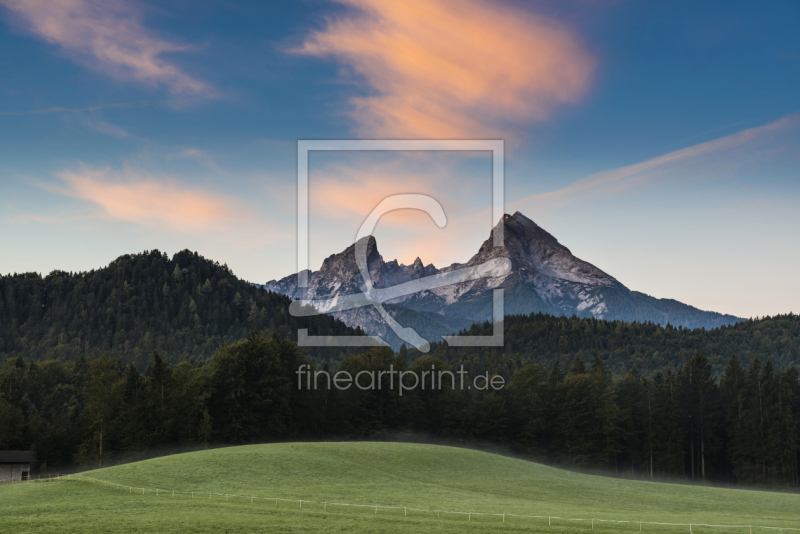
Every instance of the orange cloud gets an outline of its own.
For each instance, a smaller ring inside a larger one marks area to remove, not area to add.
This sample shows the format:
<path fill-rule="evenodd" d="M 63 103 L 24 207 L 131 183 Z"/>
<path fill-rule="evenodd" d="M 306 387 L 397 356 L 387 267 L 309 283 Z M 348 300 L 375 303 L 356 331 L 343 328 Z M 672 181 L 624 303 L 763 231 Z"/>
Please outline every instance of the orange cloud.
<path fill-rule="evenodd" d="M 309 190 L 311 209 L 311 265 L 315 268 L 333 251 L 342 250 L 353 243 L 357 231 L 370 212 L 388 196 L 404 193 L 416 193 L 430 195 L 441 203 L 447 216 L 447 225 L 440 229 L 425 212 L 413 209 L 394 210 L 381 217 L 374 234 L 378 241 L 379 250 L 386 260 L 394 259 L 410 265 L 418 255 L 426 265 L 431 262 L 440 267 L 470 257 L 488 236 L 492 226 L 491 215 L 473 212 L 473 206 L 486 204 L 483 195 L 491 195 L 490 178 L 472 170 L 458 168 L 458 164 L 489 156 L 459 155 L 432 157 L 428 155 L 404 155 L 395 159 L 361 158 L 326 165 L 318 163 L 310 174 Z"/>
<path fill-rule="evenodd" d="M 352 98 L 352 112 L 362 134 L 394 138 L 464 138 L 497 134 L 498 129 L 546 119 L 558 105 L 577 101 L 588 89 L 594 61 L 572 32 L 548 18 L 510 7 L 477 0 L 336 0 L 357 10 L 343 17 L 330 19 L 324 29 L 313 32 L 295 52 L 318 57 L 331 57 L 349 66 L 375 93 L 370 96 Z"/>
<path fill-rule="evenodd" d="M 351 169 L 347 169 L 348 173 L 346 179 L 334 173 L 315 180 L 311 190 L 311 201 L 314 213 L 332 219 L 350 218 L 354 216 L 363 220 L 385 197 L 401 193 L 420 193 L 435 196 L 431 183 L 422 178 L 401 174 L 388 175 L 385 171 L 374 169 L 375 173 Z M 398 222 L 394 217 L 407 212 L 399 211 L 385 215 L 382 221 L 391 220 Z"/>
<path fill-rule="evenodd" d="M 309 191 L 313 214 L 333 221 L 362 221 L 385 197 L 405 193 L 416 193 L 428 195 L 436 199 L 445 206 L 448 218 L 458 212 L 468 196 L 475 194 L 475 188 L 484 185 L 489 192 L 490 175 L 477 175 L 475 170 L 460 169 L 459 165 L 479 162 L 482 157 L 486 159 L 488 171 L 489 154 L 475 153 L 433 154 L 427 153 L 402 152 L 395 156 L 386 155 L 363 157 L 356 156 L 344 162 L 327 163 L 321 162 L 312 170 Z M 395 227 L 418 224 L 420 220 L 416 210 L 397 210 L 388 213 L 381 218 L 380 226 Z M 429 221 L 426 214 L 423 219 L 426 225 Z"/>
<path fill-rule="evenodd" d="M 234 223 L 247 223 L 246 217 L 234 201 L 223 198 L 213 193 L 181 186 L 173 181 L 160 180 L 151 176 L 132 173 L 113 173 L 107 169 L 99 170 L 85 169 L 79 172 L 66 171 L 56 175 L 66 183 L 66 188 L 57 192 L 93 203 L 101 209 L 103 215 L 109 219 L 131 222 L 148 226 L 165 227 L 185 232 L 203 232 L 228 228 Z"/>
<path fill-rule="evenodd" d="M 131 5 L 118 0 L 0 0 L 0 3 L 16 14 L 27 29 L 46 41 L 58 45 L 85 64 L 117 79 L 130 80 L 152 86 L 165 86 L 172 94 L 209 97 L 216 94 L 215 90 L 207 84 L 192 77 L 171 63 L 159 57 L 164 53 L 186 51 L 189 47 L 176 44 L 153 36 L 142 26 L 141 16 Z"/>

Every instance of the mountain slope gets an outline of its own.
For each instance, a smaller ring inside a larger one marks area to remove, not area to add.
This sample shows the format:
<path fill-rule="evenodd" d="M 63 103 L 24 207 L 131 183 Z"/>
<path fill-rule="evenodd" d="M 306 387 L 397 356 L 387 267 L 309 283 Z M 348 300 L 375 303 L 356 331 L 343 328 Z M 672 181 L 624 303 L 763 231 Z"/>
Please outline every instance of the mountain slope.
<path fill-rule="evenodd" d="M 733 316 L 704 311 L 670 299 L 657 299 L 629 289 L 613 277 L 591 264 L 576 257 L 554 237 L 518 211 L 512 215 L 504 215 L 475 255 L 464 264 L 456 264 L 440 269 L 432 265 L 423 265 L 419 258 L 410 266 L 384 261 L 372 236 L 367 237 L 367 264 L 371 280 L 376 288 L 384 288 L 425 277 L 482 265 L 497 258 L 508 258 L 512 268 L 507 274 L 458 283 L 397 298 L 391 301 L 395 314 L 400 306 L 412 311 L 404 314 L 412 320 L 422 320 L 411 313 L 437 314 L 441 317 L 463 321 L 483 321 L 491 319 L 492 289 L 505 288 L 505 314 L 547 313 L 555 316 L 572 315 L 602 319 L 644 322 L 693 328 L 711 328 L 734 323 L 742 319 Z M 297 274 L 269 282 L 263 287 L 296 299 L 320 300 L 328 299 L 328 305 L 317 306 L 320 311 L 327 312 L 344 296 L 365 291 L 365 286 L 355 260 L 355 244 L 342 252 L 328 257 L 318 271 L 309 272 L 309 285 L 304 291 L 297 287 Z M 338 318 L 352 326 L 361 326 L 368 334 L 381 336 L 394 345 L 398 343 L 376 311 L 367 307 L 333 313 Z M 439 336 L 451 333 L 447 327 L 440 328 L 432 327 L 424 337 L 432 341 Z M 503 231 L 503 247 L 494 247 L 494 233 Z"/>
<path fill-rule="evenodd" d="M 19 274 L 0 277 L 0 360 L 17 356 L 27 359 L 48 359 L 75 360 L 85 353 L 105 351 L 143 368 L 157 349 L 167 361 L 205 361 L 222 345 L 248 337 L 251 330 L 275 329 L 282 337 L 294 339 L 298 327 L 308 327 L 312 334 L 354 334 L 353 330 L 329 316 L 294 318 L 288 312 L 290 299 L 280 294 L 270 293 L 237 278 L 228 268 L 187 250 L 177 253 L 171 258 L 157 250 L 121 256 L 105 268 L 81 273 L 55 271 L 44 277 L 36 273 Z"/>

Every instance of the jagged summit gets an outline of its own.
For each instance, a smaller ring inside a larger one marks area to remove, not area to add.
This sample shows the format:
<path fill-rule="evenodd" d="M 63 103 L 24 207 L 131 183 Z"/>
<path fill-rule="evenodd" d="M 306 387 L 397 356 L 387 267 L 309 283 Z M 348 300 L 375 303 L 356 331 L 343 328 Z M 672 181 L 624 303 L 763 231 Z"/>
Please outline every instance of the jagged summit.
<path fill-rule="evenodd" d="M 613 286 L 619 284 L 615 279 L 598 268 L 574 256 L 567 247 L 559 243 L 557 239 L 521 213 L 517 212 L 512 215 L 504 215 L 492 231 L 491 235 L 482 245 L 478 253 L 470 260 L 469 264 L 477 264 L 493 257 L 504 256 L 511 260 L 514 269 L 530 274 L 536 273 L 556 279 L 584 284 Z M 502 224 L 504 248 L 499 250 L 493 246 L 494 234 Z"/>
<path fill-rule="evenodd" d="M 327 271 L 340 272 L 358 271 L 355 256 L 355 252 L 356 244 L 353 244 L 340 253 L 331 255 L 324 260 L 319 272 Z M 371 235 L 364 238 L 361 241 L 367 240 L 367 263 L 370 270 L 384 261 L 378 251 L 376 239 Z"/>
<path fill-rule="evenodd" d="M 391 304 L 401 305 L 407 311 L 471 321 L 491 319 L 491 290 L 501 288 L 506 290 L 505 313 L 521 313 L 542 312 L 557 315 L 573 315 L 630 321 L 647 321 L 691 327 L 712 327 L 735 322 L 738 318 L 699 310 L 675 301 L 660 300 L 630 290 L 614 278 L 597 267 L 575 256 L 552 235 L 517 210 L 513 215 L 503 214 L 475 255 L 464 264 L 454 264 L 438 270 L 433 264 L 424 265 L 418 256 L 411 265 L 404 265 L 395 260 L 386 262 L 380 254 L 375 237 L 367 236 L 367 261 L 370 278 L 376 288 L 386 288 L 424 277 L 462 268 L 481 265 L 496 258 L 510 258 L 512 270 L 504 275 L 454 284 L 394 299 Z M 298 299 L 327 300 L 334 304 L 339 296 L 365 291 L 364 282 L 355 260 L 355 244 L 325 259 L 320 269 L 309 273 L 308 289 L 297 288 L 297 274 L 268 282 L 264 288 Z M 388 332 L 386 325 L 374 309 L 362 308 L 333 314 L 351 326 L 361 326 L 368 334 L 385 336 Z M 494 247 L 494 235 L 502 229 L 504 246 Z M 439 333 L 451 334 L 452 330 Z"/>

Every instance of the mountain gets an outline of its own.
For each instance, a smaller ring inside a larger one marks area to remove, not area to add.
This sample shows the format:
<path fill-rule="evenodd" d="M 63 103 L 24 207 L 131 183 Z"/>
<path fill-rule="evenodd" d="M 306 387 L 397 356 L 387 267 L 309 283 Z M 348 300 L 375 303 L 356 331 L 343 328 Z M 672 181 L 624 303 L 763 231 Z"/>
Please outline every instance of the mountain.
<path fill-rule="evenodd" d="M 75 360 L 86 354 L 106 352 L 143 369 L 151 359 L 153 350 L 159 351 L 166 361 L 174 363 L 186 359 L 193 362 L 206 362 L 220 347 L 248 337 L 252 330 L 272 330 L 284 338 L 295 339 L 298 328 L 309 328 L 309 333 L 319 335 L 353 335 L 357 332 L 329 316 L 304 318 L 293 317 L 289 312 L 290 298 L 264 290 L 236 277 L 228 267 L 186 250 L 171 256 L 155 250 L 119 257 L 105 268 L 77 273 L 54 271 L 44 277 L 36 273 L 0 276 L 0 361 L 18 356 L 28 360 Z"/>
<path fill-rule="evenodd" d="M 325 259 L 320 270 L 308 273 L 308 286 L 306 290 L 297 287 L 298 275 L 291 275 L 281 280 L 269 282 L 262 287 L 268 291 L 286 295 L 295 300 L 328 300 L 327 304 L 316 305 L 317 310 L 326 313 L 338 304 L 343 296 L 364 293 L 366 287 L 355 258 L 355 243 L 339 254 L 334 254 Z M 366 248 L 366 265 L 375 288 L 382 289 L 426 277 L 438 275 L 448 270 L 438 269 L 432 265 L 424 266 L 419 258 L 410 266 L 400 264 L 395 260 L 385 262 L 379 253 L 373 236 L 364 237 Z M 469 327 L 474 322 L 470 319 L 396 305 L 405 299 L 390 300 L 386 310 L 397 320 L 416 329 L 426 339 L 437 339 L 443 334 L 450 334 Z M 399 348 L 403 342 L 394 333 L 374 307 L 366 306 L 332 313 L 334 317 L 349 325 L 367 326 L 369 334 L 378 336 L 395 348 Z"/>
<path fill-rule="evenodd" d="M 492 289 L 504 288 L 505 314 L 547 313 L 556 316 L 594 317 L 598 319 L 645 322 L 689 328 L 712 328 L 739 322 L 741 318 L 701 310 L 671 299 L 659 299 L 629 289 L 616 279 L 593 265 L 576 257 L 553 236 L 521 213 L 505 214 L 475 255 L 464 264 L 455 264 L 439 269 L 432 264 L 424 265 L 419 258 L 410 266 L 400 264 L 395 260 L 386 262 L 380 254 L 374 236 L 366 237 L 366 265 L 374 288 L 382 289 L 428 277 L 440 277 L 464 269 L 475 269 L 497 260 L 510 260 L 510 270 L 490 276 L 424 290 L 388 301 L 387 310 L 394 318 L 405 317 L 405 327 L 424 326 L 422 336 L 431 341 L 460 330 L 464 324 L 492 319 Z M 318 271 L 308 272 L 308 288 L 298 288 L 296 274 L 268 282 L 262 287 L 298 300 L 315 300 L 318 311 L 329 312 L 346 296 L 367 291 L 355 258 L 356 244 L 339 253 L 328 256 Z M 396 347 L 400 342 L 372 306 L 331 313 L 346 324 L 363 328 L 368 334 L 380 336 Z M 502 230 L 503 247 L 494 247 L 494 234 Z"/>

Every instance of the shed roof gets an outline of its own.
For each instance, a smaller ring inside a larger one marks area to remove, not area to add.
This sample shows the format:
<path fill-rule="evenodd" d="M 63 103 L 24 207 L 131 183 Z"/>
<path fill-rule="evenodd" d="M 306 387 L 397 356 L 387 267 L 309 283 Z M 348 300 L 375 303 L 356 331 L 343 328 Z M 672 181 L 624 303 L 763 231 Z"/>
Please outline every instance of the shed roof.
<path fill-rule="evenodd" d="M 34 455 L 29 451 L 0 451 L 0 463 L 35 463 L 36 459 Z"/>

